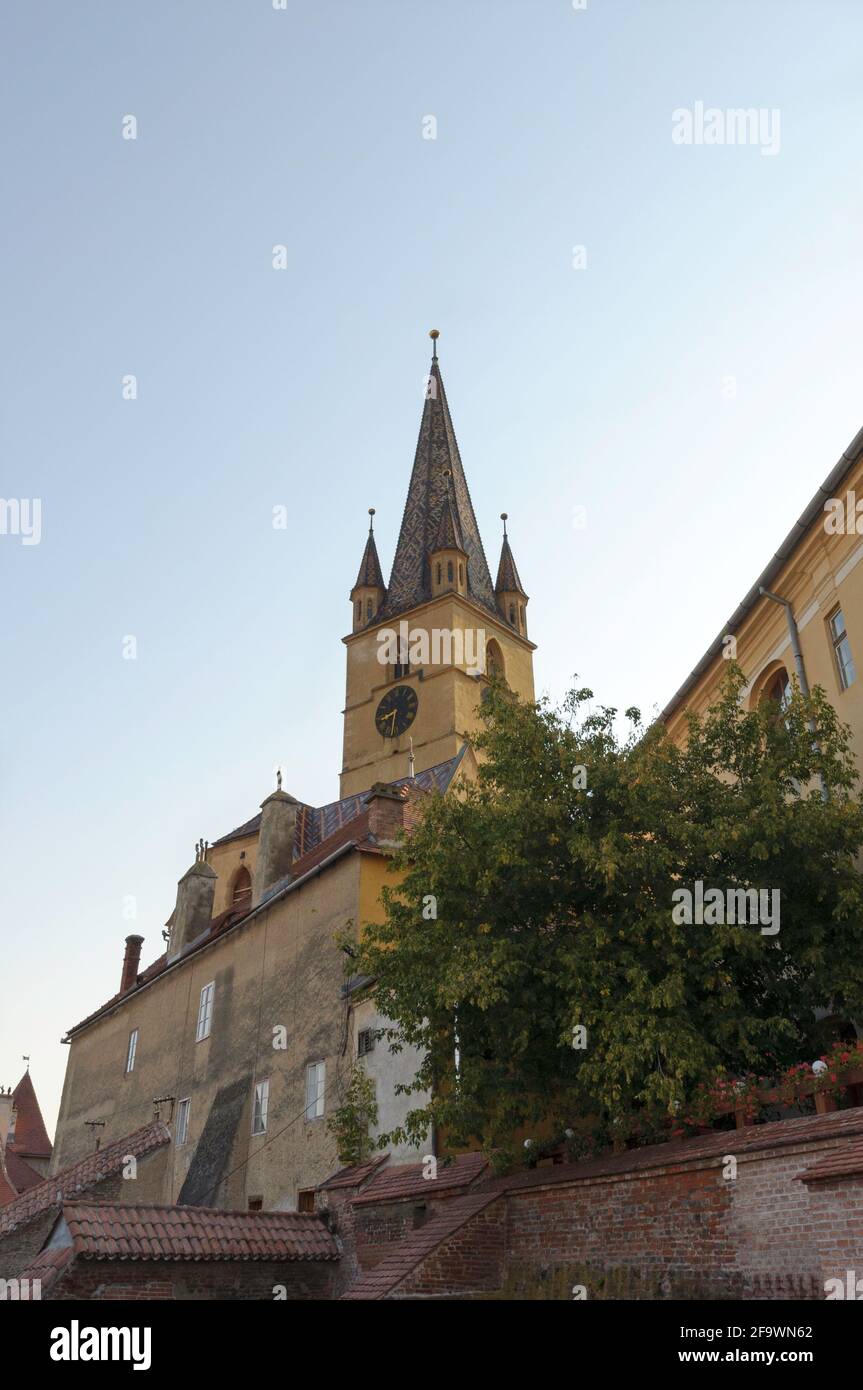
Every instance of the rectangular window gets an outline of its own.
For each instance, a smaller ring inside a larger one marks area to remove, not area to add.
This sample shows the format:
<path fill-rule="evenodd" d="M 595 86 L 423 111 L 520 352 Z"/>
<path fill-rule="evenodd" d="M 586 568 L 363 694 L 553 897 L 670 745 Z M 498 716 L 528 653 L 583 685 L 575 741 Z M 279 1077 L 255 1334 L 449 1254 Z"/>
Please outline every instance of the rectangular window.
<path fill-rule="evenodd" d="M 315 1189 L 307 1189 L 298 1191 L 298 1202 L 297 1209 L 299 1213 L 315 1214 Z"/>
<path fill-rule="evenodd" d="M 138 1028 L 131 1032 L 129 1037 L 125 1069 L 125 1073 L 128 1074 L 134 1070 L 138 1039 Z"/>
<path fill-rule="evenodd" d="M 374 1048 L 374 1030 L 370 1029 L 363 1029 L 358 1032 L 357 1037 L 357 1053 L 358 1057 L 364 1056 L 371 1052 Z"/>
<path fill-rule="evenodd" d="M 258 1196 L 248 1198 L 248 1211 L 263 1211 L 263 1197 Z"/>
<path fill-rule="evenodd" d="M 307 1069 L 306 1104 L 305 1119 L 310 1120 L 323 1116 L 324 1112 L 325 1077 L 325 1062 L 317 1062 L 309 1065 Z"/>
<path fill-rule="evenodd" d="M 265 1133 L 267 1129 L 268 1101 L 269 1091 L 269 1079 L 258 1082 L 255 1087 L 252 1131 L 253 1135 L 260 1135 Z"/>
<path fill-rule="evenodd" d="M 190 1110 L 190 1098 L 185 1098 L 179 1101 L 177 1113 L 176 1136 L 176 1145 L 180 1146 L 186 1143 L 188 1135 L 188 1130 Z"/>
<path fill-rule="evenodd" d="M 847 689 L 854 681 L 856 677 L 855 667 L 845 626 L 842 610 L 838 608 L 831 616 L 829 620 L 832 641 L 840 684 L 843 690 Z"/>
<path fill-rule="evenodd" d="M 215 982 L 211 982 L 202 988 L 200 998 L 197 1024 L 196 1041 L 202 1040 L 209 1036 L 211 1029 L 215 986 Z"/>

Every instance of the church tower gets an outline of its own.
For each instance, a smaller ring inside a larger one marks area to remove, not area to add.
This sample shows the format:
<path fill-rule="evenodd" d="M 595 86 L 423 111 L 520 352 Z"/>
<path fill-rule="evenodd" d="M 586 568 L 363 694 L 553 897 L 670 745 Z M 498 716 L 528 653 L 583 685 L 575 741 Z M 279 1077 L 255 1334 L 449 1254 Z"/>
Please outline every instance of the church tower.
<path fill-rule="evenodd" d="M 437 356 L 437 331 L 432 329 L 433 352 L 414 463 L 389 583 L 385 586 L 371 527 L 352 594 L 352 632 L 347 638 L 347 681 L 341 797 L 361 792 L 379 781 L 391 782 L 414 772 L 418 773 L 457 754 L 477 721 L 477 709 L 489 672 L 498 671 L 521 699 L 534 699 L 532 644 L 528 639 L 525 613 L 528 600 L 518 575 L 505 527 L 496 585 L 492 583 L 455 436 Z"/>

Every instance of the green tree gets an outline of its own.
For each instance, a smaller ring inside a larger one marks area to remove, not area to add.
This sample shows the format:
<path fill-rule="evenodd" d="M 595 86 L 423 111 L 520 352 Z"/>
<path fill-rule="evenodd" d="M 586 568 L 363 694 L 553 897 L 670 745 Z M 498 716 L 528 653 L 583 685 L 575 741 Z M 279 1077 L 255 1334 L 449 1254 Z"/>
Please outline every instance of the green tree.
<path fill-rule="evenodd" d="M 340 1163 L 351 1166 L 360 1163 L 368 1158 L 376 1146 L 370 1136 L 370 1130 L 378 1123 L 378 1110 L 373 1082 L 360 1062 L 356 1062 L 351 1071 L 343 1102 L 327 1121 L 327 1129 L 336 1138 Z"/>
<path fill-rule="evenodd" d="M 720 700 L 703 718 L 690 716 L 686 746 L 676 747 L 660 724 L 643 730 L 637 710 L 628 710 L 629 734 L 618 739 L 616 710 L 593 706 L 590 690 L 572 690 L 561 709 L 521 703 L 501 684 L 492 684 L 475 745 L 481 756 L 479 780 L 457 795 L 430 798 L 423 819 L 393 859 L 402 881 L 384 890 L 385 922 L 366 926 L 352 970 L 375 977 L 391 1048 L 414 1044 L 423 1056 L 409 1092 L 418 1098 L 403 1128 L 384 1138 L 419 1140 L 433 1121 L 458 1144 L 470 1140 L 505 1149 L 519 1127 L 549 1121 L 557 1133 L 589 1119 L 628 1128 L 636 1115 L 647 1128 L 684 1108 L 698 1083 L 722 1070 L 769 1069 L 814 1055 L 816 1006 L 863 1018 L 863 886 L 854 861 L 863 840 L 863 813 L 847 731 L 819 688 L 805 701 L 796 688 L 787 710 L 771 704 L 749 711 L 740 700 L 744 675 L 730 662 Z M 769 935 L 755 925 L 687 924 L 674 921 L 674 891 L 701 882 L 707 888 L 779 890 L 779 930 Z M 436 917 L 428 917 L 429 894 L 436 900 Z"/>

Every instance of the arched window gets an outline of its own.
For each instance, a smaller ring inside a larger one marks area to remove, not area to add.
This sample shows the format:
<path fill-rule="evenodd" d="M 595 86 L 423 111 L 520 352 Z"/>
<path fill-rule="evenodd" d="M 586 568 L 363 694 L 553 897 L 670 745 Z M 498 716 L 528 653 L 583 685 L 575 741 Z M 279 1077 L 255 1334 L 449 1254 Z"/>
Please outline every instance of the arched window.
<path fill-rule="evenodd" d="M 356 604 L 356 619 L 358 623 L 361 619 L 362 615 L 362 607 L 361 602 L 359 599 Z"/>
<path fill-rule="evenodd" d="M 516 626 L 515 605 L 511 603 L 509 606 L 509 620 L 510 624 L 514 627 Z"/>
<path fill-rule="evenodd" d="M 781 711 L 785 710 L 790 702 L 792 694 L 791 682 L 786 668 L 783 666 L 776 670 L 769 678 L 763 687 L 760 696 L 759 703 L 770 701 L 776 704 Z"/>
<path fill-rule="evenodd" d="M 442 568 L 441 563 L 437 563 L 437 585 L 440 586 L 442 579 Z"/>
<path fill-rule="evenodd" d="M 486 675 L 491 679 L 495 677 L 505 678 L 504 667 L 501 649 L 496 641 L 490 640 L 487 644 L 485 653 Z"/>
<path fill-rule="evenodd" d="M 460 585 L 464 585 L 464 570 L 463 565 L 460 561 L 459 566 L 459 581 Z"/>
<path fill-rule="evenodd" d="M 453 565 L 452 561 L 448 561 L 447 566 L 447 576 L 448 582 L 452 583 L 454 578 L 454 572 Z"/>
<path fill-rule="evenodd" d="M 247 867 L 241 866 L 237 873 L 233 884 L 231 906 L 234 911 L 245 909 L 251 907 L 252 889 L 251 877 Z"/>
<path fill-rule="evenodd" d="M 525 624 L 525 614 L 523 605 L 520 605 L 520 623 L 522 631 L 526 631 Z"/>
<path fill-rule="evenodd" d="M 367 619 L 371 619 L 373 615 L 373 606 L 371 598 L 368 598 L 367 601 L 366 611 Z"/>

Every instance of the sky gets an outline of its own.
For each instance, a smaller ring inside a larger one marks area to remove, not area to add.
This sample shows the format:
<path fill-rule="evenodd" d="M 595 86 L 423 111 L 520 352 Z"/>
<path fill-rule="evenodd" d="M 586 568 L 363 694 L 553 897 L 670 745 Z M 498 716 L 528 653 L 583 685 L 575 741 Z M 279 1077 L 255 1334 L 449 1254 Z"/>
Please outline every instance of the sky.
<path fill-rule="evenodd" d="M 540 0 L 86 0 L 75 5 L 8 0 L 3 10 L 0 97 L 5 212 L 0 224 L 0 498 L 26 504 L 0 537 L 3 719 L 0 723 L 0 1085 L 17 1083 L 27 1055 L 49 1129 L 54 1127 L 67 1054 L 60 1037 L 117 990 L 126 934 L 143 934 L 145 964 L 162 952 L 161 931 L 199 837 L 214 840 L 255 813 L 281 763 L 289 792 L 316 805 L 338 796 L 349 601 L 373 505 L 382 566 L 389 573 L 416 443 L 433 326 L 465 470 L 493 574 L 504 511 L 529 606 L 538 692 L 560 699 L 575 675 L 604 703 L 654 713 L 675 693 L 863 423 L 863 349 L 862 6 L 855 0 Z M 740 107 L 758 113 L 745 141 L 725 113 Z"/>

